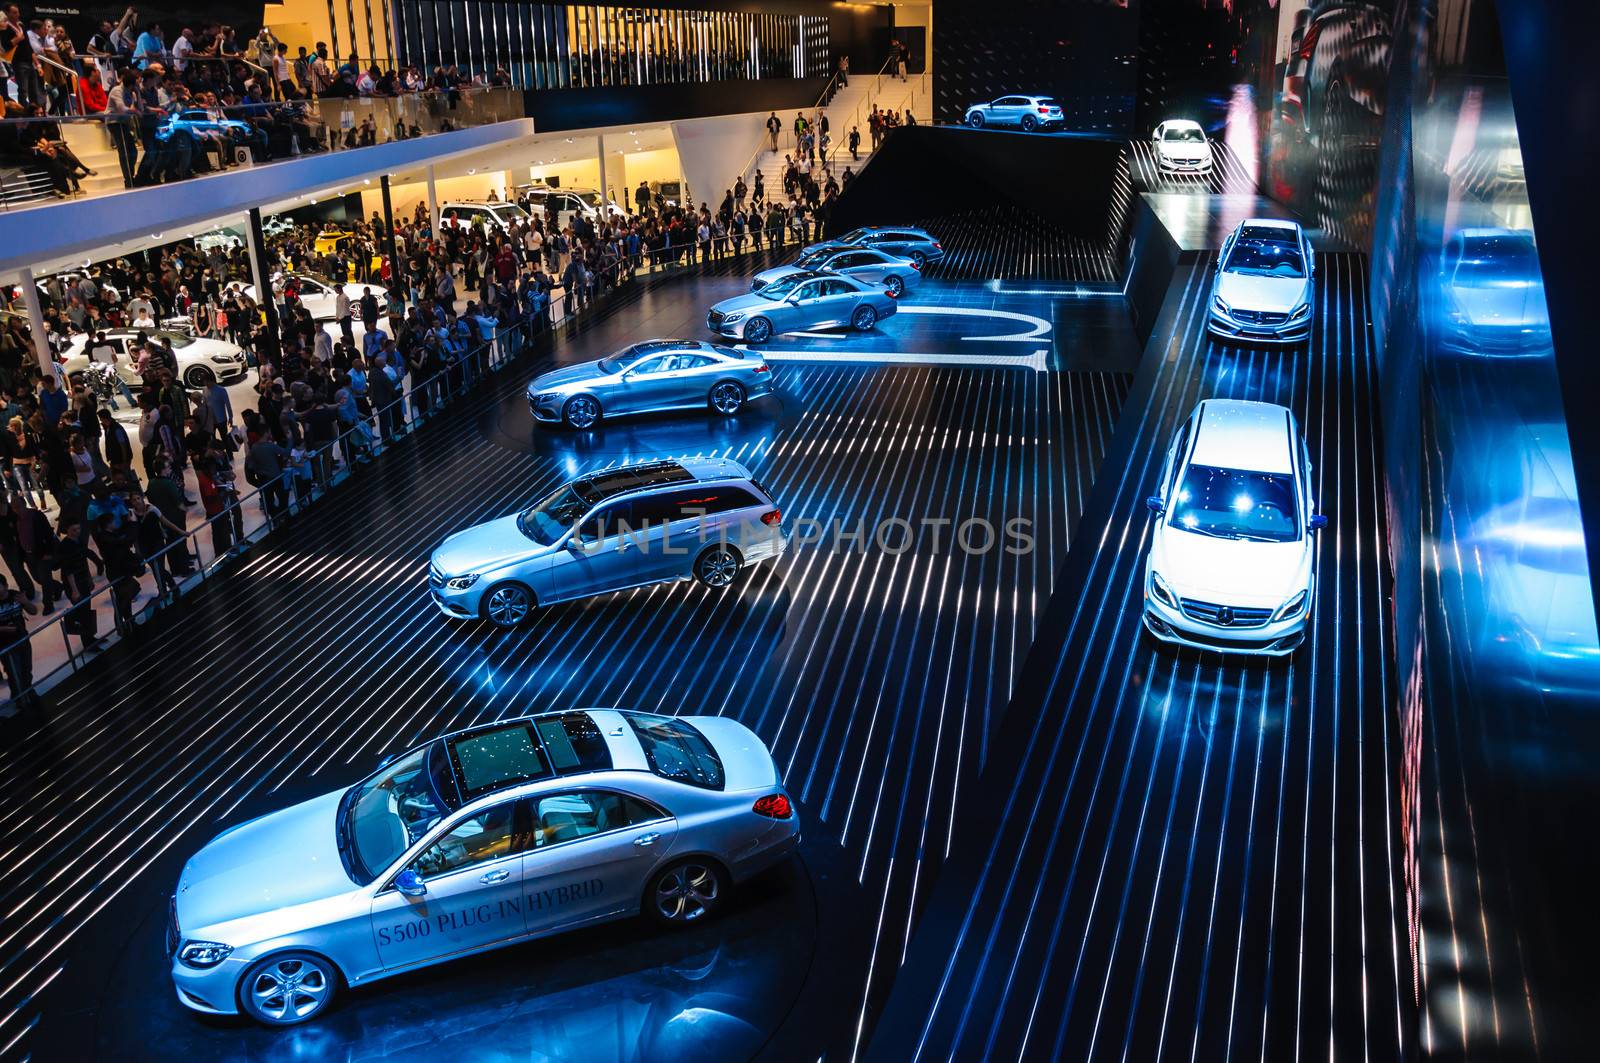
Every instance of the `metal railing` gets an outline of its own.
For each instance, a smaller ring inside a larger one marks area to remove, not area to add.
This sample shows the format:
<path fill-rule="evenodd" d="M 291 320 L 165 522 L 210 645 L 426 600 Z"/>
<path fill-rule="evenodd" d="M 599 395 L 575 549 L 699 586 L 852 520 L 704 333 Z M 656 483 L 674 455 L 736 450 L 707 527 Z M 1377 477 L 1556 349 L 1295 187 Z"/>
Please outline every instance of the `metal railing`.
<path fill-rule="evenodd" d="M 770 249 L 781 250 L 802 235 L 781 229 L 762 228 L 743 237 L 725 236 L 705 247 L 692 240 L 619 258 L 577 290 L 562 289 L 539 308 L 519 305 L 517 317 L 469 350 L 460 344 L 445 353 L 454 360 L 441 371 L 405 390 L 390 403 L 358 417 L 332 440 L 305 451 L 305 458 L 275 481 L 231 498 L 220 513 L 190 528 L 157 553 L 140 556 L 147 571 L 134 578 L 140 583 L 120 616 L 115 601 L 122 581 L 105 585 L 52 613 L 25 635 L 0 648 L 0 655 L 14 669 L 16 652 L 26 643 L 31 661 L 59 642 L 66 657 L 19 694 L 37 696 L 39 689 L 83 668 L 106 648 L 88 651 L 71 643 L 84 637 L 69 629 L 82 609 L 96 610 L 108 606 L 114 619 L 113 637 L 125 637 L 162 609 L 173 606 L 187 591 L 208 581 L 242 552 L 262 540 L 286 520 L 329 495 L 375 457 L 410 438 L 413 429 L 438 416 L 485 379 L 518 363 L 536 337 L 579 318 L 641 277 L 672 273 Z M 172 562 L 193 557 L 196 567 L 180 579 L 157 576 L 157 565 L 170 574 Z M 245 529 L 245 511 L 252 505 L 266 517 L 252 529 Z M 135 611 L 130 606 L 149 582 L 157 594 Z"/>
<path fill-rule="evenodd" d="M 763 154 L 770 150 L 775 152 L 776 148 L 769 148 L 770 134 L 766 127 L 763 127 L 756 147 L 739 173 L 739 177 L 749 183 L 753 180 L 753 175 Z M 835 70 L 828 80 L 814 105 L 809 110 L 814 112 L 825 107 L 841 86 L 837 85 L 842 72 Z"/>

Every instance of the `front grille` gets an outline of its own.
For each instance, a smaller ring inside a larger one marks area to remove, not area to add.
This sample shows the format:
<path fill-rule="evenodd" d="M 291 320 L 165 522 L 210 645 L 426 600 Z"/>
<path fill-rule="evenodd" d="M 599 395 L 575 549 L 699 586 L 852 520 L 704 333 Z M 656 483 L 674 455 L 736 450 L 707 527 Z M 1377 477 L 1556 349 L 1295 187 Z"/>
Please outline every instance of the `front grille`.
<path fill-rule="evenodd" d="M 708 313 L 707 320 L 708 327 L 714 330 L 719 329 L 723 323 L 724 315 L 720 312 L 713 310 Z"/>
<path fill-rule="evenodd" d="M 1184 598 L 1181 602 L 1182 611 L 1192 619 L 1214 626 L 1242 628 L 1263 626 L 1271 619 L 1272 609 L 1247 607 L 1237 607 Z"/>
<path fill-rule="evenodd" d="M 437 587 L 442 587 L 445 582 L 443 574 L 434 564 L 430 563 L 429 570 L 428 579 L 430 586 Z"/>
<path fill-rule="evenodd" d="M 169 899 L 169 910 L 165 938 L 166 951 L 169 957 L 176 952 L 181 941 L 181 929 L 178 922 L 176 899 L 175 895 Z"/>
<path fill-rule="evenodd" d="M 1288 314 L 1281 312 L 1266 312 L 1249 310 L 1235 309 L 1232 314 L 1235 319 L 1243 322 L 1267 325 L 1281 324 L 1287 320 Z"/>

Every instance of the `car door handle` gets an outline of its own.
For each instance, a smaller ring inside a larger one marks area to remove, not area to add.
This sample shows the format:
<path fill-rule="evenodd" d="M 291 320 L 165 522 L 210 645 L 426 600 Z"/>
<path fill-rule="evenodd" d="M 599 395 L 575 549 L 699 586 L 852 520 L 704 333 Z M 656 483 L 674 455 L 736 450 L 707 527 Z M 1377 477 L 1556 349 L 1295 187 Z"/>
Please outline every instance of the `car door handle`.
<path fill-rule="evenodd" d="M 633 845 L 641 847 L 647 847 L 655 843 L 660 837 L 659 833 L 651 832 L 642 835 L 633 840 Z"/>
<path fill-rule="evenodd" d="M 492 871 L 486 873 L 479 878 L 481 882 L 487 884 L 495 883 L 503 881 L 510 877 L 511 872 L 507 869 L 501 869 Z"/>

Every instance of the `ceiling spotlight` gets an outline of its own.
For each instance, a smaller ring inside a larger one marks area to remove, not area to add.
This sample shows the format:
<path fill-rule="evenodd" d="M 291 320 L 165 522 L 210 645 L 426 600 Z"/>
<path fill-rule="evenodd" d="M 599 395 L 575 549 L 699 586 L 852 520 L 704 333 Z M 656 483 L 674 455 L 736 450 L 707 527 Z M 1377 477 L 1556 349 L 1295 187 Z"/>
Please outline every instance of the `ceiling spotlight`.
<path fill-rule="evenodd" d="M 476 168 L 469 168 L 467 172 L 470 175 L 476 175 Z"/>
<path fill-rule="evenodd" d="M 151 236 L 152 239 L 161 239 L 162 234 L 158 232 L 156 233 L 152 233 Z"/>
<path fill-rule="evenodd" d="M 371 180 L 369 179 L 364 179 L 363 184 L 365 185 L 369 185 L 371 184 Z"/>
<path fill-rule="evenodd" d="M 565 141 L 570 144 L 575 143 L 574 138 L 568 137 Z"/>

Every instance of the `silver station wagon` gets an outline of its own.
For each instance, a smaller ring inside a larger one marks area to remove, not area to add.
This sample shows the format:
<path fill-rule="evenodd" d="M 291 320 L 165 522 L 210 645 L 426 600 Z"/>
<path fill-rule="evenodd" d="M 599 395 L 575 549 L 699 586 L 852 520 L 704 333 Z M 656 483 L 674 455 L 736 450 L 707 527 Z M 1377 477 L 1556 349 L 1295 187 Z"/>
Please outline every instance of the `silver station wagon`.
<path fill-rule="evenodd" d="M 178 1000 L 196 1012 L 247 1015 L 267 1025 L 290 1026 L 322 1015 L 339 990 L 527 939 L 636 914 L 663 926 L 690 926 L 718 912 L 732 887 L 781 861 L 798 847 L 801 826 L 771 756 L 755 733 L 725 717 L 672 717 L 610 708 L 547 713 L 484 725 L 443 736 L 391 759 L 360 783 L 238 825 L 211 840 L 185 864 L 170 908 L 167 939 Z"/>
<path fill-rule="evenodd" d="M 428 578 L 432 600 L 447 617 L 483 619 L 506 629 L 522 623 L 537 606 L 660 582 L 693 579 L 719 590 L 732 584 L 743 567 L 777 557 L 788 543 L 777 503 L 742 465 L 722 458 L 686 462 L 662 461 L 618 467 L 575 479 L 528 508 L 449 536 L 432 554 Z"/>

